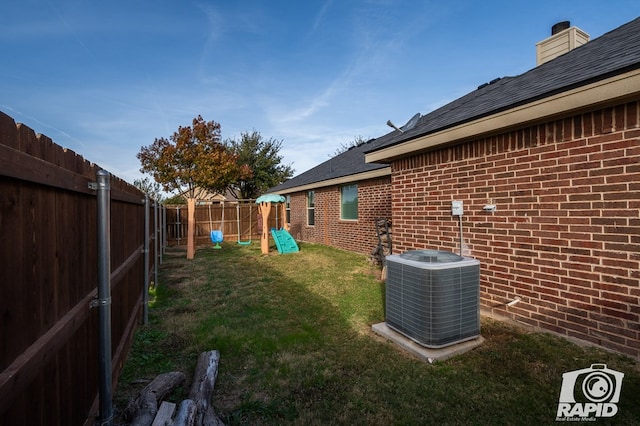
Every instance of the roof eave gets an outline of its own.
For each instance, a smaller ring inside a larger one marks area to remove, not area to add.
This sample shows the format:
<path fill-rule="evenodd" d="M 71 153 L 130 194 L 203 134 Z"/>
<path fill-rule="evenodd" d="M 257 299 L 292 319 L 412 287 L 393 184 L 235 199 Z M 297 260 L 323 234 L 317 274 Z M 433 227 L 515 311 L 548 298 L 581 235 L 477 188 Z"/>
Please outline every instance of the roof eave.
<path fill-rule="evenodd" d="M 279 194 L 284 195 L 297 192 L 313 190 L 319 188 L 356 182 L 391 175 L 391 167 L 384 167 L 369 171 L 335 178 L 311 183 L 307 184 L 284 189 L 277 191 Z"/>
<path fill-rule="evenodd" d="M 446 129 L 418 137 L 411 140 L 374 151 L 365 154 L 365 163 L 390 163 L 394 160 L 413 155 L 419 152 L 429 151 L 438 147 L 504 131 L 509 128 L 550 119 L 555 116 L 564 116 L 591 107 L 613 103 L 640 94 L 640 68 L 631 71 L 523 104 L 486 116 L 468 121 Z"/>

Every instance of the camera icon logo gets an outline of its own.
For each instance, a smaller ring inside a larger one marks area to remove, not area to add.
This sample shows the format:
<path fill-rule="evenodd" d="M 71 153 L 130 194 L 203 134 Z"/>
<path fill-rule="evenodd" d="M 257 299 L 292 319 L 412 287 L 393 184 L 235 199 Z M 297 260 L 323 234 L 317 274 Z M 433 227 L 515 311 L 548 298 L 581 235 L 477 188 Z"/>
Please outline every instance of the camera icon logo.
<path fill-rule="evenodd" d="M 624 373 L 607 368 L 607 364 L 593 364 L 588 368 L 572 371 L 564 373 L 559 400 L 556 420 L 565 420 L 576 417 L 583 418 L 606 417 L 613 417 L 618 411 L 617 403 L 619 401 Z"/>

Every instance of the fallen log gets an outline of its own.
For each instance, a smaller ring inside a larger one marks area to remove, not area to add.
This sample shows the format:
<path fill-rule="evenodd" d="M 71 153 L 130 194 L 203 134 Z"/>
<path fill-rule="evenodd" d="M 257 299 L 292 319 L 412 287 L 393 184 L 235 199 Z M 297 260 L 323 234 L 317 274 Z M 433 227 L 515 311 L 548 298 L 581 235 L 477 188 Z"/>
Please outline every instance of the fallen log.
<path fill-rule="evenodd" d="M 158 405 L 171 390 L 183 383 L 186 377 L 183 372 L 171 372 L 159 375 L 146 386 L 135 399 L 128 404 L 124 411 L 124 418 L 131 421 L 130 426 L 151 426 L 158 411 Z"/>
<path fill-rule="evenodd" d="M 195 426 L 196 409 L 196 405 L 194 401 L 189 399 L 184 399 L 180 404 L 177 412 L 172 424 L 172 426 Z"/>
<path fill-rule="evenodd" d="M 196 367 L 193 381 L 188 398 L 195 402 L 196 410 L 195 420 L 194 424 L 198 426 L 218 426 L 223 424 L 215 413 L 211 404 L 211 400 L 217 375 L 220 356 L 219 351 L 211 350 L 200 354 Z"/>

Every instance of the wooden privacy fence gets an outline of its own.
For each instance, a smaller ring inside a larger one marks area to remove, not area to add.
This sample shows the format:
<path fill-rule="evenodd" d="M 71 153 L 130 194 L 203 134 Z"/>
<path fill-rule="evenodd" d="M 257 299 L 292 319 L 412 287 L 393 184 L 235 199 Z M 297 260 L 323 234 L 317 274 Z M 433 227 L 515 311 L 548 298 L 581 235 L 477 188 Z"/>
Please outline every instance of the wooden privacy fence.
<path fill-rule="evenodd" d="M 0 112 L 0 425 L 73 425 L 92 424 L 98 408 L 98 309 L 90 307 L 95 304 L 98 269 L 96 192 L 93 187 L 99 167 L 64 149 Z M 141 313 L 146 277 L 153 273 L 159 253 L 155 219 L 160 216 L 153 207 L 149 207 L 149 220 L 145 226 L 144 193 L 116 177 L 110 176 L 110 257 L 111 375 L 111 385 L 115 385 Z M 145 254 L 145 240 L 151 243 Z"/>
<path fill-rule="evenodd" d="M 195 213 L 195 246 L 203 246 L 211 244 L 210 237 L 211 230 L 222 230 L 225 243 L 233 243 L 239 241 L 259 240 L 262 226 L 262 220 L 259 215 L 258 207 L 252 199 L 247 201 L 206 204 L 196 204 Z M 171 246 L 187 245 L 187 231 L 188 219 L 187 205 L 166 205 L 166 228 L 167 244 Z M 280 228 L 284 225 L 281 208 L 271 210 L 269 221 L 269 228 Z"/>

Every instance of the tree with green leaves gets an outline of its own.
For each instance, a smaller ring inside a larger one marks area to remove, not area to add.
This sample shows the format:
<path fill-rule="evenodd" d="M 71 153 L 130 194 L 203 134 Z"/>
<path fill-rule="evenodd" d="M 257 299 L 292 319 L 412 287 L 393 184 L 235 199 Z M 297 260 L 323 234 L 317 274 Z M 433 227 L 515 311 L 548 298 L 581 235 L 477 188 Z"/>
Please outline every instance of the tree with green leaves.
<path fill-rule="evenodd" d="M 187 258 L 192 259 L 195 253 L 194 238 L 195 225 L 194 218 L 196 191 L 203 189 L 214 192 L 224 193 L 225 189 L 240 180 L 249 178 L 252 174 L 250 167 L 239 161 L 238 155 L 221 142 L 221 125 L 214 121 L 205 121 L 200 115 L 193 119 L 191 126 L 181 127 L 168 138 L 158 138 L 149 146 L 143 146 L 137 156 L 141 163 L 141 172 L 151 174 L 167 193 L 178 189 L 187 198 L 188 212 Z"/>
<path fill-rule="evenodd" d="M 163 200 L 163 204 L 168 205 L 180 205 L 187 204 L 187 200 L 181 195 L 179 194 L 175 194 Z"/>
<path fill-rule="evenodd" d="M 283 158 L 279 153 L 282 146 L 282 141 L 278 141 L 271 138 L 265 140 L 260 133 L 255 131 L 241 133 L 240 140 L 229 139 L 225 141 L 225 145 L 237 156 L 239 162 L 248 166 L 253 173 L 237 180 L 229 189 L 238 199 L 255 199 L 270 188 L 279 184 L 292 177 L 294 172 L 292 166 L 281 164 Z"/>
<path fill-rule="evenodd" d="M 236 154 L 221 142 L 221 129 L 220 124 L 213 121 L 207 122 L 199 116 L 192 121 L 192 126 L 180 127 L 169 139 L 163 138 L 156 138 L 153 144 L 141 148 L 137 156 L 141 163 L 141 171 L 152 175 L 156 182 L 160 183 L 166 192 L 177 190 L 184 194 L 187 199 L 194 197 L 198 188 L 223 193 L 227 188 L 240 179 L 244 179 L 251 175 L 251 170 L 246 164 L 241 162 Z"/>
<path fill-rule="evenodd" d="M 145 177 L 141 179 L 135 179 L 133 183 L 134 186 L 139 189 L 143 192 L 150 198 L 154 200 L 159 202 L 163 202 L 163 193 L 160 184 L 157 182 L 152 182 L 149 177 Z"/>

